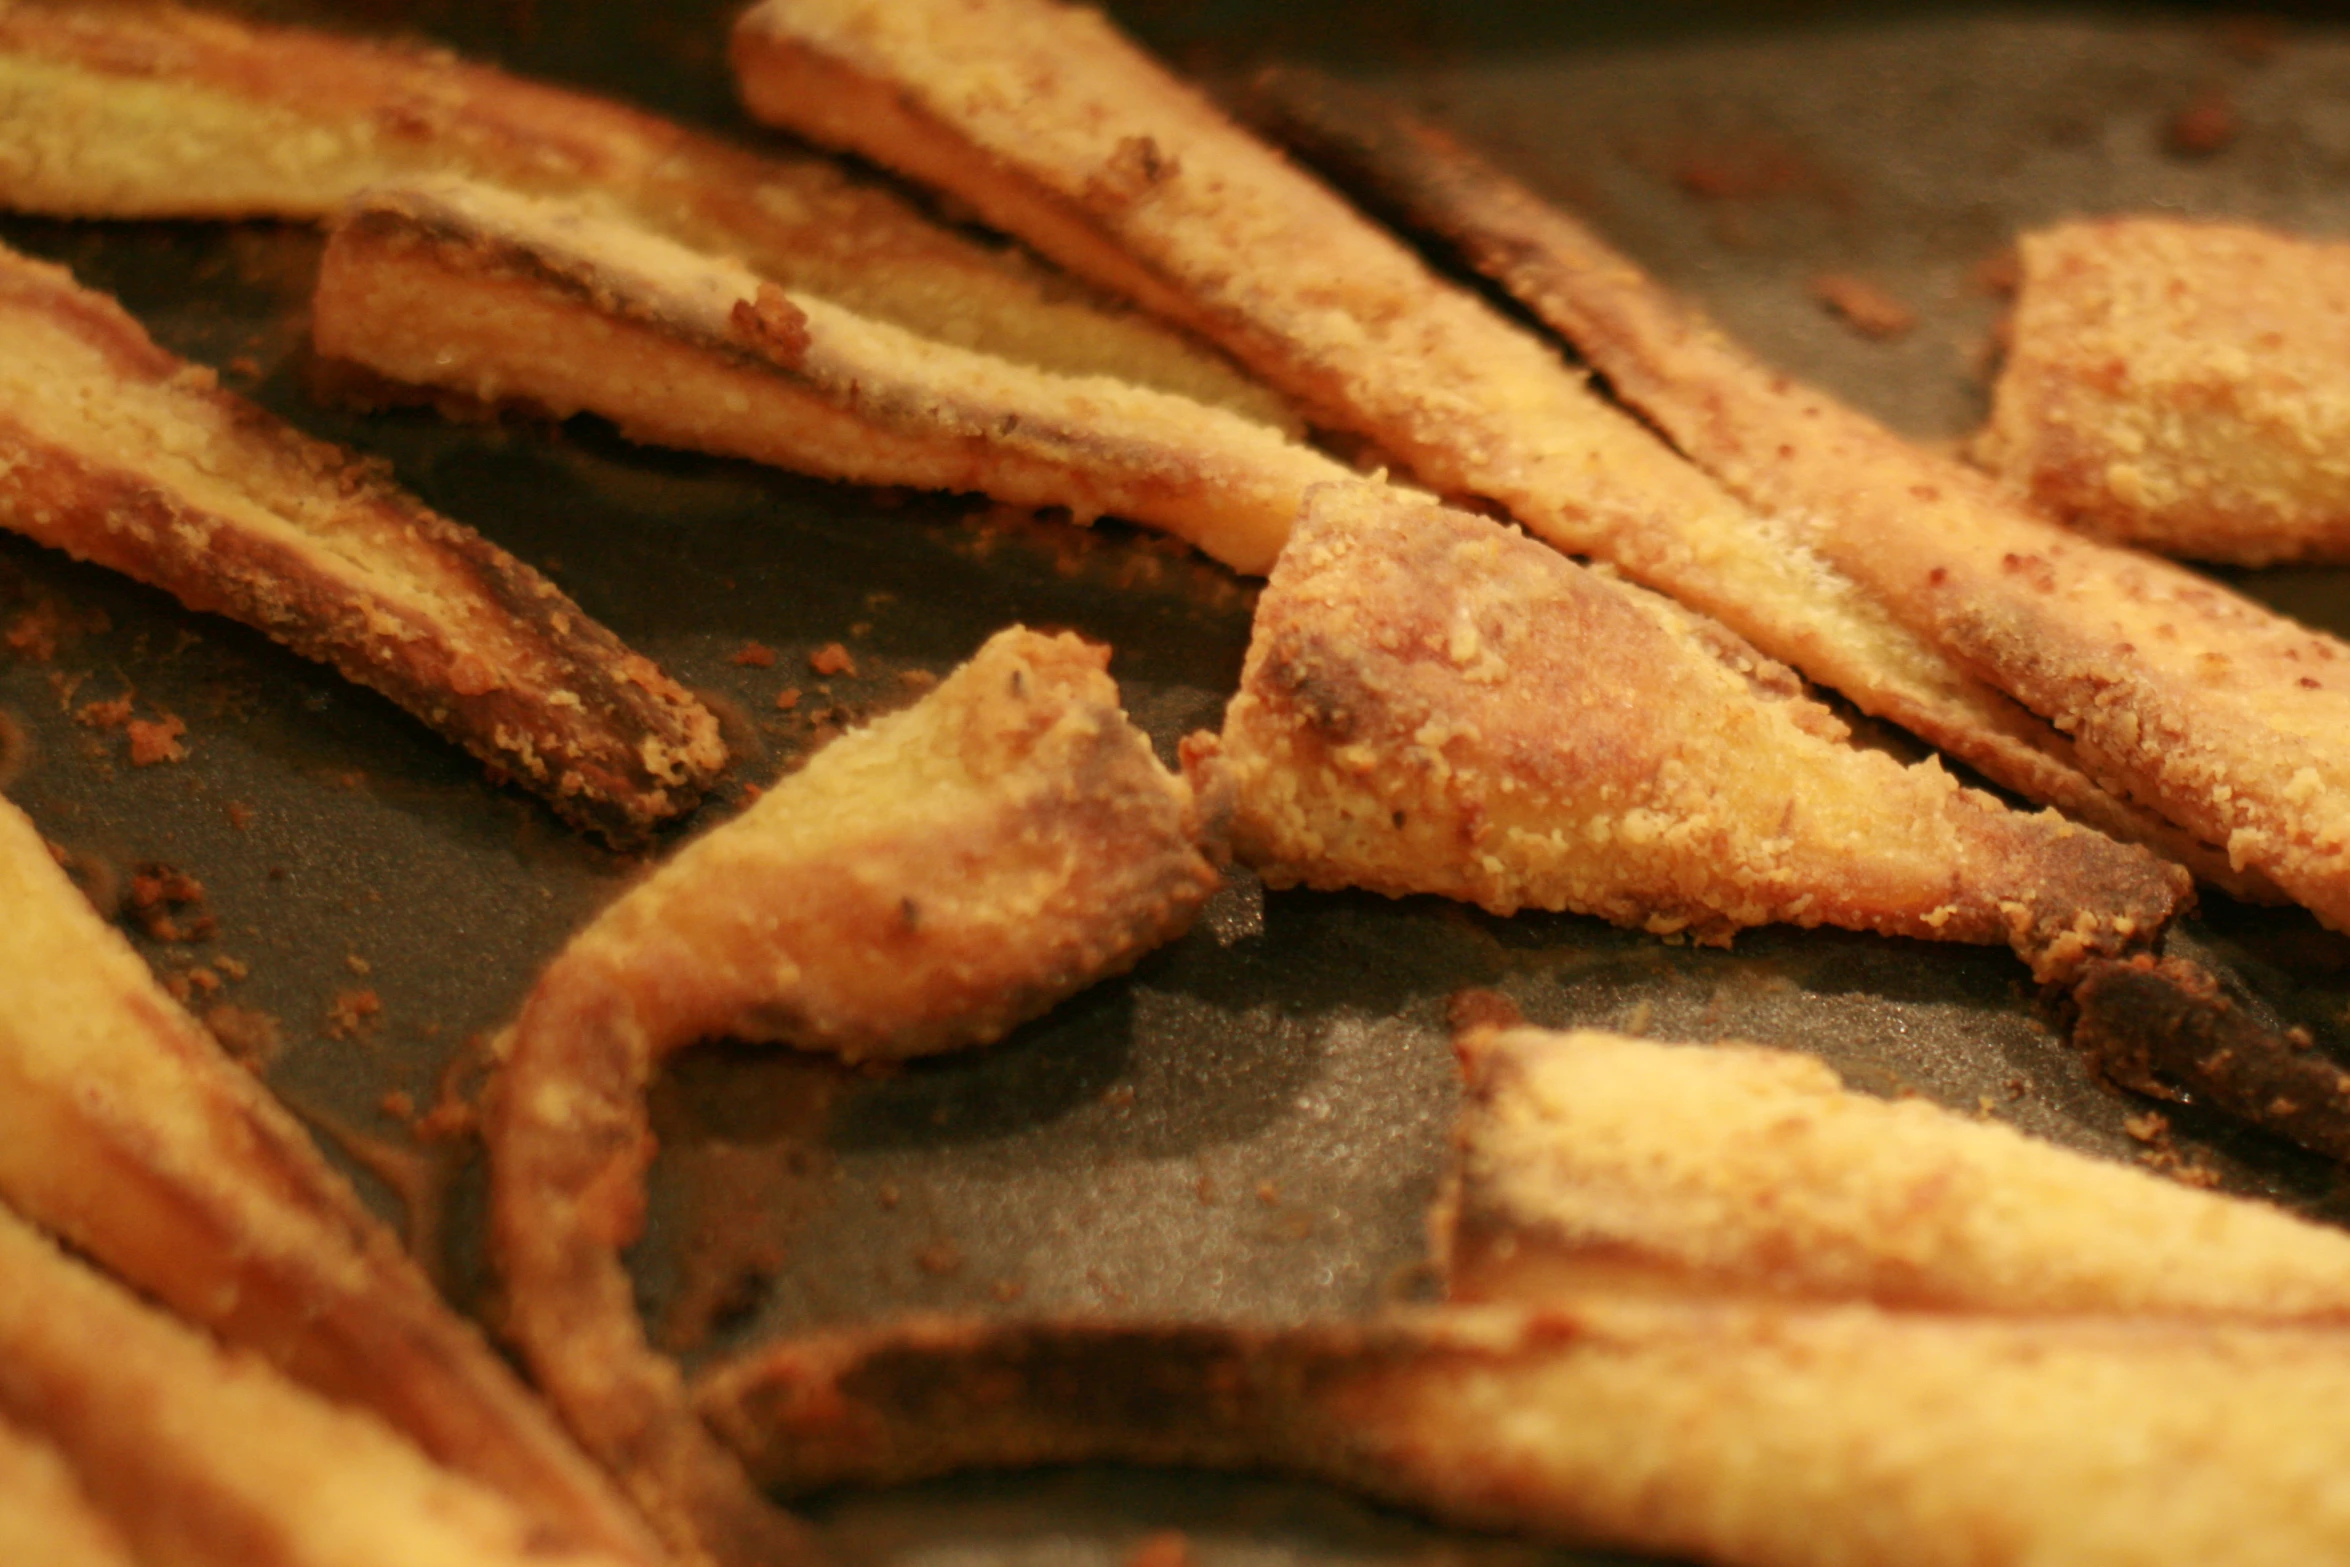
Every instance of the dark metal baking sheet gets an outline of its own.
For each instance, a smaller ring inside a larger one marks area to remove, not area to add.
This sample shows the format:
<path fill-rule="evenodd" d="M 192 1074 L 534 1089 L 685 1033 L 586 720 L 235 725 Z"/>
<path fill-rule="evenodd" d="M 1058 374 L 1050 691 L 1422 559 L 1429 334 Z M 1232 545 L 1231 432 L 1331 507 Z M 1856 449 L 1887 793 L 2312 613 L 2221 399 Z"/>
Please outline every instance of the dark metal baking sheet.
<path fill-rule="evenodd" d="M 1739 1036 L 1813 1050 L 1873 1090 L 1918 1093 L 2119 1159 L 2139 1156 L 2126 1103 L 2085 1080 L 2011 957 L 1823 932 L 1755 932 L 1726 953 L 1670 946 L 1570 916 L 1500 920 L 1434 901 L 1262 892 L 1241 877 L 1188 939 L 988 1051 L 880 1077 L 719 1045 L 686 1056 L 659 1089 L 654 1229 L 635 1257 L 648 1318 L 697 1357 L 795 1327 L 916 1308 L 1288 1317 L 1361 1311 L 1417 1287 L 1422 1222 L 1456 1095 L 1441 1016 L 1456 988 L 1498 987 L 1540 1023 L 1600 1023 L 1675 1038 Z M 1392 86 L 1600 224 L 1773 358 L 1931 441 L 1960 437 L 1982 416 L 1984 350 L 1997 307 L 1978 270 L 2020 228 L 2071 212 L 2161 207 L 2350 232 L 2350 33 L 2193 12 L 1834 10 L 1786 4 L 1646 10 L 1394 6 L 1367 24 L 1353 8 L 1133 7 L 1127 20 L 1192 68 L 1230 72 L 1266 56 L 1311 57 Z M 271 1082 L 381 1171 L 406 1159 L 448 1203 L 448 1277 L 461 1300 L 487 1300 L 472 1232 L 480 1181 L 447 1150 L 412 1150 L 384 1095 L 430 1100 L 441 1069 L 512 1009 L 542 959 L 642 866 L 586 844 L 384 703 L 245 631 L 11 538 L 0 537 L 0 634 L 45 605 L 63 613 L 54 655 L 0 646 L 0 708 L 25 735 L 0 778 L 52 838 L 101 868 L 164 861 L 200 879 L 219 930 L 201 944 L 142 943 L 166 974 L 244 964 L 216 996 L 279 1024 Z M 624 444 L 604 425 L 457 427 L 420 413 L 352 418 L 303 393 L 300 325 L 317 239 L 292 227 L 2 221 L 0 236 L 119 294 L 160 338 L 303 427 L 379 455 L 427 499 L 542 567 L 633 643 L 717 699 L 742 758 L 700 827 L 838 723 L 911 697 L 907 671 L 942 672 L 1006 622 L 1072 627 L 1112 643 L 1126 699 L 1163 748 L 1219 714 L 1247 644 L 1250 586 L 1167 544 L 1110 523 L 1086 533 L 961 499 L 877 494 Z M 1109 1562 L 1147 1529 L 1183 1527 L 1209 1564 L 1567 1558 L 1426 1526 L 1309 1486 L 1092 1469 L 831 1497 L 818 1509 L 852 1555 L 902 1562 Z M 738 132 L 709 7 L 363 4 L 342 10 L 348 25 L 405 28 Z M 2230 1185 L 2326 1216 L 2346 1211 L 2331 1167 L 2184 1115 L 2177 1147 Z M 2339 1014 L 2350 947 L 2300 915 L 2216 907 L 2210 927 Z M 1823 270 L 1862 275 L 1913 306 L 1921 324 L 1895 343 L 1863 340 L 1821 310 L 1810 287 Z M 82 704 L 123 695 L 188 723 L 186 762 L 132 768 L 119 734 L 75 722 Z M 2236 579 L 2297 615 L 2350 629 L 2344 574 L 2304 569 Z M 2187 159 L 2167 144 L 2173 116 L 2217 93 L 2239 126 L 2223 151 Z M 839 640 L 857 671 L 828 681 L 806 659 Z M 776 651 L 771 667 L 735 661 L 751 642 Z"/>

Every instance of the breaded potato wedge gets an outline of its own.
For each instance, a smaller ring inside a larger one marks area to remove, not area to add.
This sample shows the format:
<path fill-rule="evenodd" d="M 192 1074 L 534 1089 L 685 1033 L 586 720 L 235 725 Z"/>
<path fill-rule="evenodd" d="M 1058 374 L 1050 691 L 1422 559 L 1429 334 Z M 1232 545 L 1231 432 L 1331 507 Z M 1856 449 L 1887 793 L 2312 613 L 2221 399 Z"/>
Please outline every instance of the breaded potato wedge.
<path fill-rule="evenodd" d="M 1294 422 L 1280 399 L 1178 332 L 1095 300 L 1017 254 L 972 243 L 819 157 L 747 150 L 618 103 L 514 77 L 434 50 L 355 39 L 143 1 L 0 0 L 0 206 L 76 217 L 327 219 L 364 187 L 446 173 L 527 191 L 578 196 L 697 248 L 736 257 L 768 279 L 821 294 L 929 337 L 1072 374 L 1105 374 L 1172 391 L 1280 426 Z"/>
<path fill-rule="evenodd" d="M 432 512 L 354 455 L 305 436 L 219 386 L 212 372 L 167 354 L 112 299 L 78 287 L 64 271 L 0 248 L 0 526 L 170 592 L 192 609 L 229 615 L 383 695 L 545 799 L 563 817 L 623 842 L 692 807 L 726 758 L 715 718 L 649 660 L 631 651 L 543 576 L 458 523 Z"/>
<path fill-rule="evenodd" d="M 0 1198 L 167 1307 L 268 1359 L 330 1398 L 369 1409 L 445 1465 L 502 1492 L 544 1533 L 645 1563 L 658 1557 L 643 1523 L 470 1324 L 456 1315 L 285 1110 L 164 992 L 126 941 L 96 915 L 20 810 L 0 799 L 0 1179 Z"/>
<path fill-rule="evenodd" d="M 1216 342 L 1327 425 L 1362 435 L 1439 492 L 1490 498 L 1548 543 L 1597 558 L 1705 613 L 1872 715 L 1904 726 L 2005 786 L 2113 834 L 2191 853 L 2159 820 L 2100 789 L 2071 759 L 2068 740 L 1938 652 L 1808 542 L 1801 516 L 1745 506 L 1589 388 L 1584 374 L 1467 290 L 1439 280 L 1419 257 L 1174 79 L 1093 12 L 1042 0 L 764 0 L 737 24 L 733 61 L 751 113 L 944 189 L 1061 264 Z M 2205 853 L 2199 868 L 2225 874 L 2220 857 Z"/>
<path fill-rule="evenodd" d="M 790 1490 L 997 1466 L 1092 1460 L 1266 1468 L 1333 1480 L 1450 1520 L 1735 1567 L 2249 1564 L 2331 1561 L 2350 1551 L 2350 1493 L 2339 1484 L 2339 1455 L 2350 1438 L 2350 1348 L 2339 1331 L 2157 1320 L 1983 1318 L 1841 1306 L 1588 1299 L 1537 1311 L 1457 1310 L 1294 1328 L 928 1321 L 856 1328 L 766 1347 L 699 1380 L 699 1406 L 765 1482 Z"/>
<path fill-rule="evenodd" d="M 126 1542 L 113 1524 L 90 1503 L 71 1470 L 52 1445 L 0 1417 L 0 1561 L 48 1567 L 135 1567 Z"/>
<path fill-rule="evenodd" d="M 437 1467 L 371 1416 L 322 1401 L 257 1357 L 224 1350 L 201 1331 L 143 1303 L 122 1286 L 64 1255 L 49 1239 L 0 1206 L 0 1415 L 36 1430 L 69 1457 L 82 1485 L 132 1542 L 142 1560 L 167 1563 L 237 1563 L 241 1567 L 414 1567 L 423 1562 L 473 1567 L 616 1567 L 627 1558 L 550 1542 L 541 1521 L 470 1479 Z M 50 1559 L 10 1556 L 27 1567 Z"/>
<path fill-rule="evenodd" d="M 1813 545 L 1939 648 L 2072 736 L 2077 758 L 2090 773 L 2310 909 L 2335 929 L 2350 929 L 2350 674 L 2350 648 L 2174 564 L 2082 537 L 2028 510 L 1983 472 L 1912 446 L 1862 414 L 1765 367 L 1584 227 L 1436 134 L 1408 129 L 1380 146 L 1419 149 L 1388 164 L 1381 185 L 1581 350 L 1621 396 L 1749 504 L 1812 520 Z"/>
<path fill-rule="evenodd" d="M 613 420 L 633 439 L 755 459 L 829 478 L 987 494 L 1018 506 L 1064 506 L 1082 523 L 1107 512 L 1168 529 L 1242 572 L 1269 571 L 1307 485 L 1349 474 L 1341 465 L 1269 427 L 1186 398 L 1100 377 L 1069 377 L 932 341 L 807 293 L 787 293 L 743 267 L 576 208 L 477 185 L 446 182 L 363 193 L 336 226 L 323 260 L 311 321 L 318 354 L 401 386 L 446 389 L 475 404 L 523 403 L 562 417 L 586 409 Z"/>
<path fill-rule="evenodd" d="M 2256 226 L 2140 216 L 2065 223 L 2019 239 L 2020 285 L 1989 422 L 1972 454 L 2044 510 L 2091 534 L 2169 555 L 2255 566 L 2290 561 L 2350 561 L 2350 244 L 2301 239 Z"/>
<path fill-rule="evenodd" d="M 2191 887 L 2183 870 L 2047 812 L 2026 816 L 1958 783 L 1933 759 L 1911 767 L 1859 747 L 1792 675 L 1709 622 L 1656 595 L 1587 570 L 1516 532 L 1371 485 L 1317 487 L 1259 604 L 1249 655 L 1221 734 L 1186 742 L 1195 780 L 1228 778 L 1235 796 L 1234 850 L 1270 883 L 1451 895 L 1503 914 L 1528 906 L 1596 914 L 1623 925 L 1714 941 L 1761 923 L 1829 924 L 1925 938 L 2010 944 L 2045 980 L 2154 939 Z"/>
<path fill-rule="evenodd" d="M 2139 1168 L 2094 1159 L 1916 1099 L 1890 1101 L 1847 1089 L 1831 1069 L 1808 1055 L 1741 1044 L 1677 1045 L 1588 1030 L 1560 1031 L 1472 1029 L 1457 1041 L 1466 1090 L 1445 1197 L 1432 1220 L 1434 1250 L 1453 1301 L 1532 1304 L 1598 1290 L 1673 1298 L 1857 1300 L 1916 1310 L 2031 1316 L 2072 1314 L 2350 1323 L 2350 1236 L 2258 1203 L 2189 1188 Z"/>
<path fill-rule="evenodd" d="M 762 1501 L 685 1405 L 678 1369 L 648 1346 L 618 1254 L 642 1226 L 644 1172 L 654 1152 L 644 1090 L 666 1054 L 699 1038 L 724 1035 L 835 1052 L 852 1060 L 895 1059 L 988 1041 L 1182 932 L 1219 878 L 1212 862 L 1217 810 L 1159 764 L 1146 737 L 1124 718 L 1100 647 L 1017 628 L 998 634 L 918 705 L 835 741 L 736 820 L 694 843 L 585 929 L 547 966 L 508 1037 L 487 1113 L 493 1253 L 506 1286 L 507 1329 L 579 1438 L 620 1475 L 681 1555 L 733 1564 L 762 1560 L 794 1526 Z"/>

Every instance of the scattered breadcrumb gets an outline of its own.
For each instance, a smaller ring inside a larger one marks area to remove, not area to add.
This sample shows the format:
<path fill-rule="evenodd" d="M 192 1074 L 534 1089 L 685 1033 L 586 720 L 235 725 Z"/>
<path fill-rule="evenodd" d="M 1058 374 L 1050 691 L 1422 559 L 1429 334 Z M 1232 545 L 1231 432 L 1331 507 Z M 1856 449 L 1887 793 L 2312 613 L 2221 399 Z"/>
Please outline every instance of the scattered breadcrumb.
<path fill-rule="evenodd" d="M 329 1037 L 340 1040 L 352 1038 L 371 1026 L 382 1010 L 381 999 L 372 988 L 340 992 L 328 1008 L 326 1031 Z"/>
<path fill-rule="evenodd" d="M 1876 340 L 1891 340 L 1906 335 L 1917 326 L 1917 314 L 1905 303 L 1880 286 L 1851 274 L 1823 273 L 1812 279 L 1811 288 L 1814 297 L 1861 335 Z"/>
<path fill-rule="evenodd" d="M 857 673 L 855 661 L 843 644 L 834 642 L 827 644 L 811 655 L 809 662 L 812 670 L 819 675 L 830 676 L 844 675 L 854 677 Z"/>
<path fill-rule="evenodd" d="M 771 668 L 777 663 L 777 656 L 774 649 L 752 640 L 744 644 L 729 657 L 729 663 L 740 667 Z"/>
<path fill-rule="evenodd" d="M 167 715 L 158 721 L 132 720 L 127 726 L 130 762 L 135 766 L 143 767 L 162 762 L 184 761 L 190 752 L 180 742 L 187 730 L 184 721 L 177 716 Z"/>
<path fill-rule="evenodd" d="M 226 1052 L 243 1066 L 255 1071 L 264 1070 L 276 1060 L 282 1051 L 282 1033 L 278 1022 L 271 1014 L 254 1008 L 223 1002 L 210 1007 L 202 1014 L 201 1021 Z"/>
<path fill-rule="evenodd" d="M 787 687 L 776 694 L 773 705 L 780 711 L 792 711 L 800 705 L 802 694 L 798 687 Z"/>

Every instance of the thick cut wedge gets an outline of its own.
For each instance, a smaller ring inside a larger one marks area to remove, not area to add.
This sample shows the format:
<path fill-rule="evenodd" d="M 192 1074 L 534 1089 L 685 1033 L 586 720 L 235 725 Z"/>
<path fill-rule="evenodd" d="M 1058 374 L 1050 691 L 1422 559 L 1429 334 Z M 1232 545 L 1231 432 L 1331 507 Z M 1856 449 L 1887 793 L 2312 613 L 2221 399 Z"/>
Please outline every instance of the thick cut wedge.
<path fill-rule="evenodd" d="M 66 1462 L 49 1443 L 0 1418 L 0 1561 L 47 1567 L 133 1567 L 133 1559 L 120 1532 L 91 1503 Z"/>
<path fill-rule="evenodd" d="M 142 1291 L 333 1398 L 370 1409 L 442 1463 L 501 1490 L 545 1532 L 648 1562 L 657 1555 L 641 1521 L 471 1326 L 454 1314 L 282 1107 L 165 994 L 124 939 L 99 919 L 20 811 L 0 800 L 0 1189 L 0 1197 Z"/>
<path fill-rule="evenodd" d="M 2011 944 L 2045 979 L 2153 939 L 2190 888 L 2184 871 L 2047 812 L 2025 816 L 1959 784 L 1933 760 L 1910 767 L 1850 744 L 1842 723 L 1803 694 L 1798 680 L 1716 626 L 1658 596 L 1589 571 L 1512 530 L 1376 486 L 1317 488 L 1261 601 L 1243 678 L 1220 737 L 1198 736 L 1186 746 L 1196 778 L 1228 777 L 1235 793 L 1234 849 L 1272 883 L 1445 894 L 1506 914 L 1527 905 L 1597 914 L 1621 924 L 1714 940 L 1761 923 L 1829 924 L 1929 938 Z"/>
<path fill-rule="evenodd" d="M 351 454 L 308 438 L 218 386 L 213 374 L 162 351 L 113 300 L 77 287 L 63 271 L 0 249 L 0 525 L 170 592 L 192 608 L 234 617 L 382 694 L 543 797 L 564 817 L 625 841 L 692 807 L 726 758 L 714 718 L 647 659 L 630 651 L 540 574 L 462 526 L 429 510 Z"/>
<path fill-rule="evenodd" d="M 831 478 L 988 494 L 1018 506 L 1063 506 L 1082 522 L 1108 512 L 1168 529 L 1243 572 L 1269 571 L 1306 487 L 1348 471 L 1276 430 L 1202 403 L 1099 376 L 1069 377 L 935 342 L 807 293 L 787 293 L 745 268 L 576 208 L 481 186 L 447 182 L 364 194 L 339 223 L 325 255 L 312 318 L 318 353 L 399 385 L 442 389 L 477 403 L 521 402 L 563 417 L 585 408 L 613 420 L 633 439 L 746 457 Z"/>
<path fill-rule="evenodd" d="M 1178 332 L 1104 305 L 1023 258 L 966 241 L 821 158 L 750 152 L 620 104 L 510 76 L 433 50 L 375 43 L 159 4 L 0 1 L 0 205 L 75 216 L 327 219 L 361 188 L 433 174 L 458 174 L 524 191 L 581 196 L 695 247 L 737 257 L 771 280 L 819 293 L 933 338 L 1076 374 L 1107 374 L 1185 394 L 1272 423 L 1288 422 L 1281 400 Z"/>
<path fill-rule="evenodd" d="M 654 1151 L 644 1090 L 666 1054 L 709 1035 L 780 1041 L 860 1059 L 903 1057 L 987 1041 L 1180 933 L 1219 879 L 1201 844 L 1214 831 L 1184 780 L 1167 772 L 1119 708 L 1104 648 L 1016 629 L 999 634 L 917 706 L 836 741 L 737 820 L 698 841 L 582 931 L 546 969 L 511 1032 L 489 1110 L 493 1251 L 506 1283 L 509 1329 L 548 1392 L 586 1445 L 620 1473 L 681 1555 L 735 1564 L 791 1548 L 795 1526 L 763 1503 L 686 1407 L 677 1367 L 649 1349 L 618 1254 L 642 1225 L 644 1171 Z"/>

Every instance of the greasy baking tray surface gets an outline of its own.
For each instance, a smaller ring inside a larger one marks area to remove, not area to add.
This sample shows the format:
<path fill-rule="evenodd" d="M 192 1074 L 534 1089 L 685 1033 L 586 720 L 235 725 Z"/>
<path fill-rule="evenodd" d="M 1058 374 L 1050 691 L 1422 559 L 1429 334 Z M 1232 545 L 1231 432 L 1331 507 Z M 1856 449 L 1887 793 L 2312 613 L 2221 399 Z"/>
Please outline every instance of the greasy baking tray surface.
<path fill-rule="evenodd" d="M 1357 1311 L 1416 1288 L 1422 1221 L 1455 1100 L 1443 1005 L 1463 985 L 1502 989 L 1534 1020 L 1805 1047 L 1873 1090 L 1917 1093 L 2120 1159 L 2148 1152 L 2123 1123 L 2140 1110 L 2086 1082 L 2009 956 L 1820 932 L 1757 932 L 1727 952 L 1672 947 L 1573 917 L 1494 918 L 1434 901 L 1262 892 L 1242 878 L 1185 941 L 988 1051 L 882 1077 L 718 1046 L 681 1059 L 656 1094 L 655 1226 L 635 1255 L 647 1319 L 692 1358 L 794 1327 L 911 1309 L 1291 1317 Z M 2186 14 L 1900 12 L 1861 22 L 1776 5 L 1722 13 L 1679 6 L 1646 34 L 1612 18 L 1401 8 L 1373 26 L 1333 6 L 1262 20 L 1155 5 L 1129 20 L 1189 66 L 1230 71 L 1260 57 L 1311 57 L 1391 85 L 1599 224 L 1771 357 L 1929 440 L 1962 436 L 1981 417 L 1983 353 L 1998 306 L 1979 271 L 2016 229 L 2072 212 L 2164 207 L 2350 233 L 2350 36 Z M 562 937 L 642 867 L 589 846 L 383 702 L 231 625 L 0 535 L 0 643 L 0 783 L 106 883 L 158 861 L 197 877 L 218 931 L 201 943 L 141 940 L 162 971 L 246 972 L 193 999 L 275 1024 L 270 1080 L 363 1165 L 388 1214 L 402 1182 L 445 1217 L 445 1269 L 459 1299 L 490 1307 L 475 1243 L 480 1178 L 455 1147 L 417 1147 L 384 1096 L 431 1103 L 442 1069 L 505 1016 Z M 1013 619 L 1107 639 L 1129 707 L 1162 745 L 1216 720 L 1244 653 L 1253 590 L 1196 557 L 1111 523 L 1086 533 L 955 498 L 885 496 L 624 444 L 602 425 L 455 427 L 423 414 L 354 418 L 316 407 L 302 392 L 301 311 L 318 241 L 298 228 L 8 221 L 0 236 L 119 294 L 162 340 L 307 429 L 382 456 L 424 497 L 545 570 L 632 643 L 717 701 L 741 760 L 697 825 L 708 825 L 836 724 L 900 702 Z M 828 1498 L 820 1509 L 850 1552 L 892 1560 L 1112 1561 L 1147 1529 L 1183 1527 L 1209 1563 L 1555 1556 L 1426 1527 L 1319 1489 L 1250 1480 L 1086 1469 Z M 722 74 L 719 19 L 694 8 L 372 6 L 344 13 L 366 29 L 406 25 L 509 63 L 739 130 Z M 2342 1205 L 2329 1167 L 2175 1114 L 2177 1157 L 2316 1214 Z M 2210 925 L 2339 1011 L 2350 948 L 2301 916 L 2216 908 Z M 1919 325 L 1897 341 L 1867 341 L 1820 308 L 1812 286 L 1826 272 L 1859 275 L 1913 307 Z M 75 722 L 84 705 L 130 693 L 138 716 L 184 719 L 188 760 L 133 768 L 121 733 Z M 2350 625 L 2343 574 L 2294 570 L 2239 579 L 2278 605 L 2339 631 Z M 2200 158 L 2168 145 L 2173 118 L 2204 99 L 2228 104 L 2235 139 Z M 855 673 L 816 674 L 809 655 L 839 641 Z"/>

